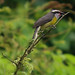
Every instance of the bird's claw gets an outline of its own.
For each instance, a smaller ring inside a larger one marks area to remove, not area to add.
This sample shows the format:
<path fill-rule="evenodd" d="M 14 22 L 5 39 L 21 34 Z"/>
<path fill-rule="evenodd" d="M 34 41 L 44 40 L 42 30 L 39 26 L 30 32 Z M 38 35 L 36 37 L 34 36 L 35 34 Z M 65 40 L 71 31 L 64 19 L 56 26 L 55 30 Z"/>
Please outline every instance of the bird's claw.
<path fill-rule="evenodd" d="M 54 25 L 51 26 L 53 27 L 51 28 L 56 29 L 56 26 Z"/>

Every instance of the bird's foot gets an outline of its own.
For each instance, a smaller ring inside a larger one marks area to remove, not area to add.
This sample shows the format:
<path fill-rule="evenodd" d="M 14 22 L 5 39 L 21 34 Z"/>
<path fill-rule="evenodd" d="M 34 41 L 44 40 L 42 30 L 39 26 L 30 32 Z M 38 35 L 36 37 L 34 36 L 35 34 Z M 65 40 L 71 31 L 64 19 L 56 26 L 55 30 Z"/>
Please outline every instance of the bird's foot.
<path fill-rule="evenodd" d="M 56 29 L 56 26 L 54 25 L 50 26 L 54 29 Z"/>
<path fill-rule="evenodd" d="M 50 27 L 54 29 L 56 29 L 56 26 L 54 25 L 50 25 L 47 27 Z"/>

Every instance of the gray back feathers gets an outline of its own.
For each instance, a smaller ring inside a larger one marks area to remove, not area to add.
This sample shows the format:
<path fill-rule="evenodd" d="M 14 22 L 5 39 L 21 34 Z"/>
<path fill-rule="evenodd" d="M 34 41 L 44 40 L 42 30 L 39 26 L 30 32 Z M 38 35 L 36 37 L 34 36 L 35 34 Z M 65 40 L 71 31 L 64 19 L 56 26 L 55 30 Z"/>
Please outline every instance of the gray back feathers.
<path fill-rule="evenodd" d="M 50 12 L 49 13 L 42 17 L 38 20 L 35 22 L 33 27 L 36 28 L 45 24 L 52 20 L 54 16 L 54 13 Z"/>

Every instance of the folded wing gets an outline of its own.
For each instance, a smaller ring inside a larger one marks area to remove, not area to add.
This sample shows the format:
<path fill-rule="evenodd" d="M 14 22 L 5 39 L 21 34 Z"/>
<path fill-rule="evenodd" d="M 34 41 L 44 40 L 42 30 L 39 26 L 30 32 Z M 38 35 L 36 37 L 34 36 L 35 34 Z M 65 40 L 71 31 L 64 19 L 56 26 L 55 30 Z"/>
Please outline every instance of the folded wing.
<path fill-rule="evenodd" d="M 36 28 L 45 24 L 52 20 L 54 16 L 54 13 L 50 12 L 49 13 L 42 17 L 38 20 L 35 22 L 33 27 Z"/>

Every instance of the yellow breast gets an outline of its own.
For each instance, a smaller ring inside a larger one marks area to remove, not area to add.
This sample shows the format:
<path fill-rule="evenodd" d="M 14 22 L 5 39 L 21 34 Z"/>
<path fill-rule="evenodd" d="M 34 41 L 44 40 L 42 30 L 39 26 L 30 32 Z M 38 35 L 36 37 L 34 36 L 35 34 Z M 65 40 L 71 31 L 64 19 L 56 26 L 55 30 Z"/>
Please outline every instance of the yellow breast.
<path fill-rule="evenodd" d="M 51 25 L 54 25 L 56 23 L 57 19 L 55 16 L 52 20 L 44 25 L 42 25 L 42 29 L 47 27 Z"/>
<path fill-rule="evenodd" d="M 50 25 L 52 25 L 56 23 L 57 19 L 58 18 L 54 17 L 53 20 L 48 23 Z"/>

